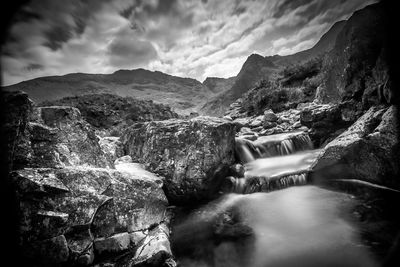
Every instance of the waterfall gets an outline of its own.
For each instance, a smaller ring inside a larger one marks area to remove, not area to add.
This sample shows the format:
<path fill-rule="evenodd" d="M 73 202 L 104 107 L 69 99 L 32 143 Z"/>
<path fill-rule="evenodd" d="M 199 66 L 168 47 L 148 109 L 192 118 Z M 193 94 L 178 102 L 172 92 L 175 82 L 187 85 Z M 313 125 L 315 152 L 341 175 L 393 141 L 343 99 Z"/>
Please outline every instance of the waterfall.
<path fill-rule="evenodd" d="M 236 177 L 228 176 L 222 183 L 221 192 L 227 193 L 229 192 L 243 194 L 249 194 L 257 192 L 269 192 L 292 186 L 308 184 L 308 173 L 314 163 L 322 150 L 312 150 L 313 145 L 308 134 L 304 132 L 292 132 L 267 136 L 263 136 L 254 141 L 240 138 L 236 138 L 235 151 L 238 160 L 244 164 L 245 172 L 244 177 Z"/>
<path fill-rule="evenodd" d="M 258 158 L 263 158 L 276 156 L 287 155 L 300 151 L 308 150 L 313 148 L 312 142 L 308 134 L 304 132 L 293 132 L 291 133 L 286 133 L 267 136 L 263 136 L 254 141 L 249 140 L 241 138 L 236 138 L 235 151 L 236 155 L 240 162 L 247 163 L 252 161 Z"/>

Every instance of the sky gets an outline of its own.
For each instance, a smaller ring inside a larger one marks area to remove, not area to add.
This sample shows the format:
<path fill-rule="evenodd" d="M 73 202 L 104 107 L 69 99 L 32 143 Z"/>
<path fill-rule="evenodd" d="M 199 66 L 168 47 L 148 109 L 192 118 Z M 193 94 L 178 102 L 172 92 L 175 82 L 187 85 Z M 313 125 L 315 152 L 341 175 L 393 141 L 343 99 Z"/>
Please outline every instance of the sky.
<path fill-rule="evenodd" d="M 17 13 L 7 35 L 7 40 L 2 49 L 1 57 L 3 86 L 38 77 L 79 72 L 88 73 L 111 73 L 119 69 L 129 69 L 142 68 L 164 72 L 172 75 L 194 78 L 202 82 L 206 77 L 231 77 L 236 75 L 249 54 L 256 53 L 266 56 L 278 54 L 286 55 L 301 51 L 312 47 L 327 30 L 337 21 L 349 18 L 354 11 L 374 2 L 373 0 L 33 0 Z"/>

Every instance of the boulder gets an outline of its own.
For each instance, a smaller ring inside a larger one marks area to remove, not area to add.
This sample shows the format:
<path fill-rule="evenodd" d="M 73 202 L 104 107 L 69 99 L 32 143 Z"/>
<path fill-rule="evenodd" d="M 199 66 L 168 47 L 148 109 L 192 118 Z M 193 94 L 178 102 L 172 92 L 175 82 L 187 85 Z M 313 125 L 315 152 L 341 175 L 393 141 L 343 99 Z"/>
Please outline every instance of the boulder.
<path fill-rule="evenodd" d="M 349 128 L 326 146 L 323 153 L 314 167 L 314 171 L 316 176 L 345 179 L 353 179 L 365 181 L 398 189 L 400 188 L 400 181 L 395 178 L 399 176 L 399 167 L 398 163 L 400 158 L 399 154 L 398 135 L 398 123 L 396 117 L 396 108 L 392 105 L 390 108 L 376 107 L 372 107 Z"/>
<path fill-rule="evenodd" d="M 31 145 L 34 152 L 32 163 L 28 165 L 31 167 L 58 167 L 83 165 L 97 167 L 107 167 L 111 166 L 100 146 L 99 139 L 95 134 L 94 130 L 87 122 L 83 120 L 78 109 L 72 107 L 62 106 L 52 106 L 50 107 L 41 107 L 36 109 L 37 118 L 29 124 L 31 137 Z"/>
<path fill-rule="evenodd" d="M 249 127 L 250 123 L 250 118 L 246 117 L 244 118 L 237 118 L 232 121 L 234 125 L 235 125 L 237 129 L 239 129 L 243 127 Z"/>
<path fill-rule="evenodd" d="M 271 110 L 267 110 L 265 111 L 264 112 L 264 122 L 276 122 L 278 119 L 277 115 Z"/>
<path fill-rule="evenodd" d="M 257 127 L 262 126 L 263 122 L 263 118 L 265 118 L 261 115 L 262 116 L 258 116 L 253 119 L 252 120 L 249 126 L 252 128 L 253 128 Z"/>
<path fill-rule="evenodd" d="M 277 126 L 277 123 L 276 122 L 264 121 L 263 126 L 265 129 L 269 129 Z"/>
<path fill-rule="evenodd" d="M 351 122 L 342 120 L 341 110 L 339 105 L 333 104 L 325 104 L 315 105 L 316 104 L 305 107 L 300 114 L 300 120 L 301 124 L 311 129 L 309 133 L 311 138 L 316 146 L 319 147 L 328 139 L 337 137 L 333 135 L 337 132 L 337 130 L 348 127 Z"/>
<path fill-rule="evenodd" d="M 10 176 L 17 190 L 21 217 L 19 225 L 21 245 L 29 247 L 39 242 L 61 236 L 66 239 L 69 261 L 85 265 L 92 264 L 94 257 L 93 244 L 94 240 L 113 243 L 108 238 L 114 236 L 119 233 L 125 233 L 148 229 L 164 221 L 168 203 L 162 189 L 162 179 L 150 179 L 145 175 L 100 168 L 67 167 L 62 169 L 40 168 L 27 168 L 12 172 Z M 114 251 L 114 248 L 109 247 L 108 251 Z M 127 239 L 130 240 L 129 233 Z"/>
<path fill-rule="evenodd" d="M 199 117 L 188 120 L 171 120 L 143 123 L 137 124 L 127 129 L 122 138 L 125 151 L 131 156 L 133 160 L 144 164 L 148 170 L 165 177 L 165 191 L 170 201 L 184 204 L 191 200 L 203 200 L 209 198 L 215 188 L 216 178 L 219 171 L 231 165 L 234 161 L 234 146 L 235 128 L 233 124 L 223 119 L 208 117 Z"/>
<path fill-rule="evenodd" d="M 55 237 L 39 241 L 32 243 L 29 247 L 25 249 L 27 258 L 29 258 L 34 262 L 40 262 L 50 266 L 59 265 L 67 262 L 69 258 L 69 251 L 66 239 L 64 235 L 60 235 Z"/>
<path fill-rule="evenodd" d="M 122 233 L 114 235 L 110 237 L 104 238 L 99 238 L 94 241 L 94 248 L 97 254 L 104 254 L 119 253 L 128 250 L 131 240 L 129 233 L 125 232 L 126 233 Z"/>
<path fill-rule="evenodd" d="M 33 151 L 31 147 L 30 135 L 28 129 L 28 125 L 33 109 L 33 102 L 29 99 L 27 94 L 21 91 L 13 92 L 7 92 L 1 92 L 4 103 L 4 110 L 7 111 L 4 117 L 4 121 L 2 127 L 4 142 L 7 152 L 4 156 L 8 161 L 8 169 L 18 169 L 29 164 L 33 156 Z"/>
<path fill-rule="evenodd" d="M 151 267 L 162 266 L 167 266 L 172 267 L 177 265 L 173 259 L 169 238 L 169 230 L 166 224 L 160 224 L 149 232 L 149 234 L 139 243 L 135 252 L 127 255 L 118 262 L 118 266 L 128 267 L 141 266 L 147 266 Z"/>

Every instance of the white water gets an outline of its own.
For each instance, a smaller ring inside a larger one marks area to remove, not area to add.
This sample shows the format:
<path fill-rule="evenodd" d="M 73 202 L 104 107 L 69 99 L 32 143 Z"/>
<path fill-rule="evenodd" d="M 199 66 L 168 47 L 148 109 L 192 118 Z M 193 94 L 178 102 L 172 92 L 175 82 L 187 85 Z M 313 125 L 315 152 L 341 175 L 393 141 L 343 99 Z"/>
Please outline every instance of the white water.
<path fill-rule="evenodd" d="M 362 247 L 356 228 L 348 220 L 346 211 L 355 203 L 350 195 L 330 191 L 313 186 L 295 186 L 306 184 L 309 170 L 320 154 L 321 150 L 312 150 L 312 142 L 307 134 L 300 132 L 263 137 L 254 142 L 240 138 L 236 139 L 236 155 L 245 167 L 244 178 L 227 177 L 224 189 L 232 194 L 225 195 L 192 213 L 182 222 L 176 224 L 173 230 L 173 240 L 180 266 L 199 267 L 277 267 L 358 266 L 362 267 L 377 266 L 365 247 Z"/>

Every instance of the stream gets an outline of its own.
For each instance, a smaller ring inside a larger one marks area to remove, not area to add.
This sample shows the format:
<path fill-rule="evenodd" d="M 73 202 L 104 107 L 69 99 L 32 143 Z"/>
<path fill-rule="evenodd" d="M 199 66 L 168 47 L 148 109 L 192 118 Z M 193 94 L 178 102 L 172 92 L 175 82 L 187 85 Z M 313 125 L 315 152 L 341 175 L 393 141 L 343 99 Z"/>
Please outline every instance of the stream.
<path fill-rule="evenodd" d="M 308 135 L 300 132 L 264 137 L 254 142 L 236 137 L 236 156 L 244 165 L 245 173 L 243 178 L 228 177 L 224 182 L 223 193 L 219 198 L 193 210 L 177 209 L 172 227 L 172 248 L 177 258 L 178 266 L 209 267 L 247 266 L 251 267 L 280 266 L 364 266 L 379 266 L 380 259 L 376 253 L 372 253 L 370 244 L 364 240 L 365 232 L 373 231 L 360 222 L 360 215 L 354 210 L 366 206 L 364 202 L 352 194 L 329 189 L 310 184 L 309 173 L 312 166 L 321 151 L 313 147 Z"/>

